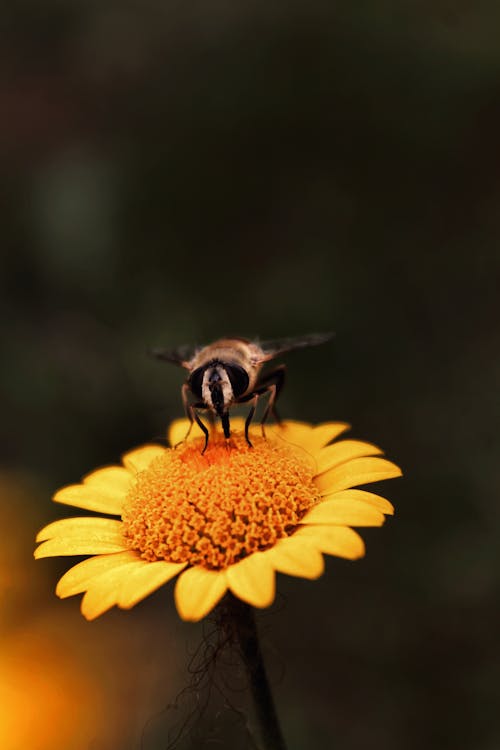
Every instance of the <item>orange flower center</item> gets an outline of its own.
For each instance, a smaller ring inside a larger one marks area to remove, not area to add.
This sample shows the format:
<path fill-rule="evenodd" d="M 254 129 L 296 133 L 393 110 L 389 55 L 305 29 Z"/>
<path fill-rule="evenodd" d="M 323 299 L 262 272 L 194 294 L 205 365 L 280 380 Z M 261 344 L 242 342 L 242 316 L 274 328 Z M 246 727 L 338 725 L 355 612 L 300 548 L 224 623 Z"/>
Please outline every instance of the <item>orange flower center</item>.
<path fill-rule="evenodd" d="M 230 448 L 221 437 L 212 436 L 205 454 L 201 454 L 203 440 L 187 443 L 153 460 L 146 470 L 139 473 L 128 495 L 122 516 L 125 536 L 131 548 L 138 551 L 143 559 L 149 561 L 164 560 L 216 569 L 224 568 L 254 552 L 268 548 L 282 538 L 291 534 L 307 510 L 319 500 L 319 493 L 313 482 L 314 469 L 306 454 L 302 456 L 286 445 L 282 446 L 262 438 L 252 438 L 255 447 L 249 448 L 242 436 L 234 436 Z"/>

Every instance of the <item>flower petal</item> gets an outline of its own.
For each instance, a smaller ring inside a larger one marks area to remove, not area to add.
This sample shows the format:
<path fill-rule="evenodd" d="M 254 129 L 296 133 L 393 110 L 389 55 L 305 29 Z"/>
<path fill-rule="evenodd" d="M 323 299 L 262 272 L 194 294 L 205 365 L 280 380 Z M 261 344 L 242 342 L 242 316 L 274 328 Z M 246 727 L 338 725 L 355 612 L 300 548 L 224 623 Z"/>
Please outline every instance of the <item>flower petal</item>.
<path fill-rule="evenodd" d="M 212 571 L 199 566 L 186 569 L 178 578 L 174 593 L 177 609 L 181 618 L 188 621 L 198 621 L 211 611 L 227 590 L 227 583 L 224 571 Z"/>
<path fill-rule="evenodd" d="M 317 466 L 317 475 L 321 474 L 347 461 L 360 457 L 365 457 L 379 455 L 383 453 L 381 449 L 370 443 L 362 441 L 352 440 L 343 440 L 320 449 L 316 456 Z"/>
<path fill-rule="evenodd" d="M 178 419 L 171 424 L 168 431 L 168 442 L 173 447 L 186 441 L 189 443 L 195 440 L 203 438 L 203 433 L 195 423 L 188 435 L 190 423 L 188 419 Z M 245 420 L 240 417 L 231 417 L 230 425 L 232 435 L 244 433 Z M 249 432 L 251 437 L 261 435 L 261 430 L 260 425 L 251 424 Z"/>
<path fill-rule="evenodd" d="M 274 569 L 269 558 L 263 553 L 257 552 L 250 555 L 234 565 L 229 566 L 226 570 L 226 577 L 230 589 L 237 597 L 253 606 L 263 608 L 271 605 L 275 596 L 275 580 Z"/>
<path fill-rule="evenodd" d="M 84 484 L 114 497 L 122 497 L 128 493 L 133 481 L 133 477 L 129 471 L 123 467 L 119 466 L 109 466 L 97 470 L 85 476 L 83 480 Z"/>
<path fill-rule="evenodd" d="M 62 538 L 57 538 L 43 542 L 34 552 L 35 559 L 58 556 L 97 555 L 125 551 L 127 547 L 122 543 L 118 543 L 103 541 L 89 541 L 88 539 Z"/>
<path fill-rule="evenodd" d="M 308 448 L 312 451 L 316 451 L 327 445 L 341 434 L 351 428 L 350 424 L 339 422 L 333 422 L 331 423 L 323 423 L 313 427 L 312 434 L 308 441 Z"/>
<path fill-rule="evenodd" d="M 88 538 L 103 539 L 115 541 L 123 541 L 122 529 L 123 525 L 121 521 L 107 518 L 88 516 L 86 517 L 80 517 L 61 519 L 55 521 L 45 526 L 38 534 L 36 538 L 37 542 L 55 538 Z"/>
<path fill-rule="evenodd" d="M 385 517 L 382 512 L 370 505 L 365 503 L 347 498 L 338 498 L 335 494 L 331 499 L 320 502 L 309 510 L 301 520 L 301 524 L 326 524 L 356 526 L 380 526 L 384 524 Z"/>
<path fill-rule="evenodd" d="M 121 608 L 128 609 L 132 607 L 167 582 L 173 578 L 182 570 L 187 566 L 184 562 L 179 564 L 161 561 L 151 563 L 147 562 L 131 571 L 128 577 L 122 584 L 117 603 Z"/>
<path fill-rule="evenodd" d="M 82 484 L 70 485 L 59 490 L 52 499 L 56 502 L 94 511 L 117 515 L 121 514 L 122 506 L 133 480 L 132 474 L 123 467 L 115 466 L 110 466 L 95 471 L 85 477 Z"/>
<path fill-rule="evenodd" d="M 333 493 L 323 494 L 324 501 L 336 499 L 348 499 L 356 501 L 361 501 L 372 506 L 387 515 L 394 515 L 394 508 L 388 500 L 376 494 L 364 490 L 352 489 L 348 490 L 340 491 L 334 491 Z"/>
<path fill-rule="evenodd" d="M 148 467 L 152 460 L 163 455 L 168 450 L 160 445 L 146 445 L 128 452 L 121 458 L 126 469 L 134 474 L 136 474 L 142 471 Z"/>
<path fill-rule="evenodd" d="M 357 559 L 365 555 L 365 547 L 362 538 L 353 529 L 346 527 L 329 525 L 310 525 L 299 528 L 294 535 L 301 540 L 306 540 L 315 546 L 319 550 L 324 553 L 352 560 Z"/>
<path fill-rule="evenodd" d="M 281 439 L 284 439 L 292 443 L 303 444 L 311 434 L 313 427 L 308 423 L 291 420 L 287 420 L 280 423 L 271 425 L 269 431 Z"/>
<path fill-rule="evenodd" d="M 102 614 L 113 606 L 118 604 L 118 599 L 122 586 L 127 580 L 131 572 L 142 563 L 134 561 L 127 564 L 108 570 L 93 578 L 89 583 L 88 588 L 81 602 L 81 611 L 87 620 L 92 620 Z"/>
<path fill-rule="evenodd" d="M 85 591 L 93 579 L 103 573 L 109 570 L 116 569 L 135 561 L 140 566 L 143 562 L 137 553 L 132 551 L 127 551 L 118 553 L 95 556 L 82 561 L 71 568 L 65 573 L 59 581 L 56 588 L 56 593 L 60 598 L 65 598 Z"/>
<path fill-rule="evenodd" d="M 271 548 L 263 553 L 271 562 L 275 570 L 288 575 L 311 579 L 315 579 L 322 575 L 324 568 L 324 562 L 322 554 L 315 546 L 308 542 L 299 538 L 294 534 L 293 536 L 280 540 Z"/>
<path fill-rule="evenodd" d="M 397 477 L 402 475 L 401 470 L 393 463 L 385 459 L 375 457 L 373 458 L 357 458 L 342 464 L 327 471 L 314 479 L 314 482 L 318 489 L 326 494 L 350 488 L 369 483 Z"/>
<path fill-rule="evenodd" d="M 173 449 L 178 444 L 185 440 L 190 427 L 190 421 L 186 418 L 182 418 L 173 421 L 169 427 L 167 438 L 170 445 Z M 189 434 L 189 440 L 191 440 L 195 437 L 199 437 L 198 428 L 194 425 Z"/>
<path fill-rule="evenodd" d="M 287 421 L 274 427 L 275 434 L 290 443 L 295 444 L 305 449 L 311 453 L 315 453 L 349 428 L 349 425 L 345 423 L 324 423 L 314 427 L 306 423 L 291 421 Z"/>
<path fill-rule="evenodd" d="M 56 502 L 84 509 L 114 515 L 120 515 L 126 494 L 120 494 L 112 495 L 106 492 L 99 491 L 88 485 L 77 484 L 67 486 L 58 491 L 52 499 Z"/>
<path fill-rule="evenodd" d="M 35 550 L 34 555 L 36 559 L 53 556 L 64 555 L 93 555 L 123 551 L 127 549 L 121 530 L 122 526 L 121 522 L 105 518 L 83 517 L 58 520 L 48 525 L 38 533 L 37 541 L 46 540 Z"/>

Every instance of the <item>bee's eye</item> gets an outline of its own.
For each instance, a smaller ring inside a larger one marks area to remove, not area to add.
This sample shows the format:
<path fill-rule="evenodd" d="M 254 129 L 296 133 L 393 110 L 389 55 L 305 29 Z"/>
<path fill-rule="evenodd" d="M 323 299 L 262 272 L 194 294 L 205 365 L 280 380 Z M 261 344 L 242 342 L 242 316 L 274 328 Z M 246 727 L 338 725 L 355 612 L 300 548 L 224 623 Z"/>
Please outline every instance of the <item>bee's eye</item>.
<path fill-rule="evenodd" d="M 203 377 L 206 367 L 199 367 L 192 372 L 189 378 L 188 384 L 191 390 L 198 398 L 202 398 L 202 389 Z"/>
<path fill-rule="evenodd" d="M 230 381 L 233 390 L 234 396 L 238 397 L 245 393 L 249 384 L 249 378 L 247 372 L 241 367 L 237 365 L 226 365 L 224 366 Z"/>

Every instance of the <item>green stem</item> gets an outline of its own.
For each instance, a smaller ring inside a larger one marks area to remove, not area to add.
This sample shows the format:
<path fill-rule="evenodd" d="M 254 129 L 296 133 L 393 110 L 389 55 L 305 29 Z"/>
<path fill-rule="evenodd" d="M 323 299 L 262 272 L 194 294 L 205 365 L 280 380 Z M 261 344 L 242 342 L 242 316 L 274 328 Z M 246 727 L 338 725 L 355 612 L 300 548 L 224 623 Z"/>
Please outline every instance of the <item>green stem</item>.
<path fill-rule="evenodd" d="M 287 750 L 281 730 L 260 647 L 254 612 L 252 607 L 233 596 L 229 594 L 227 603 L 229 614 L 236 632 L 242 656 L 247 672 L 263 743 L 264 750 Z"/>

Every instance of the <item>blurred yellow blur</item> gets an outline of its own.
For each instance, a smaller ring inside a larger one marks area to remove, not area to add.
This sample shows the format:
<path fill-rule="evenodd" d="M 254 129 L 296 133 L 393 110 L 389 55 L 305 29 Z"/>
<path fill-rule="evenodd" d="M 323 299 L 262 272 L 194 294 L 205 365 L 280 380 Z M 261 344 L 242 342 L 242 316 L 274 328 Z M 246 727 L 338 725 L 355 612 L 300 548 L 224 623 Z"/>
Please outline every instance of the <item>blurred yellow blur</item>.
<path fill-rule="evenodd" d="M 98 623 L 89 623 L 81 616 L 77 598 L 62 602 L 55 596 L 54 589 L 58 575 L 52 562 L 33 560 L 34 537 L 52 510 L 49 493 L 40 480 L 5 471 L 0 473 L 0 528 L 4 533 L 0 540 L 0 750 L 128 750 L 137 747 L 143 732 L 149 730 L 153 717 L 160 716 L 177 689 L 171 680 L 176 664 L 174 647 L 166 613 L 160 609 L 139 609 L 134 613 L 110 613 Z M 157 644 L 161 644 L 160 659 Z M 54 517 L 61 511 L 56 507 Z M 65 560 L 59 570 L 64 570 Z"/>
<path fill-rule="evenodd" d="M 53 750 L 57 748 L 72 750 L 87 749 L 96 730 L 92 717 L 97 707 L 99 694 L 89 675 L 87 675 L 74 655 L 61 653 L 57 641 L 53 641 L 43 624 L 35 623 L 30 627 L 14 633 L 3 641 L 0 653 L 2 677 L 0 685 L 0 747 L 6 750 Z"/>
<path fill-rule="evenodd" d="M 0 476 L 0 526 L 4 531 L 0 547 L 0 606 L 1 610 L 0 681 L 0 749 L 5 750 L 82 750 L 88 748 L 96 729 L 96 712 L 101 695 L 89 668 L 86 669 L 78 650 L 69 648 L 66 640 L 60 637 L 61 623 L 52 608 L 36 607 L 47 585 L 47 570 L 36 566 L 32 558 L 33 534 L 37 524 L 33 510 L 36 485 L 20 475 L 4 472 Z M 61 612 L 64 617 L 68 621 L 67 613 Z"/>

